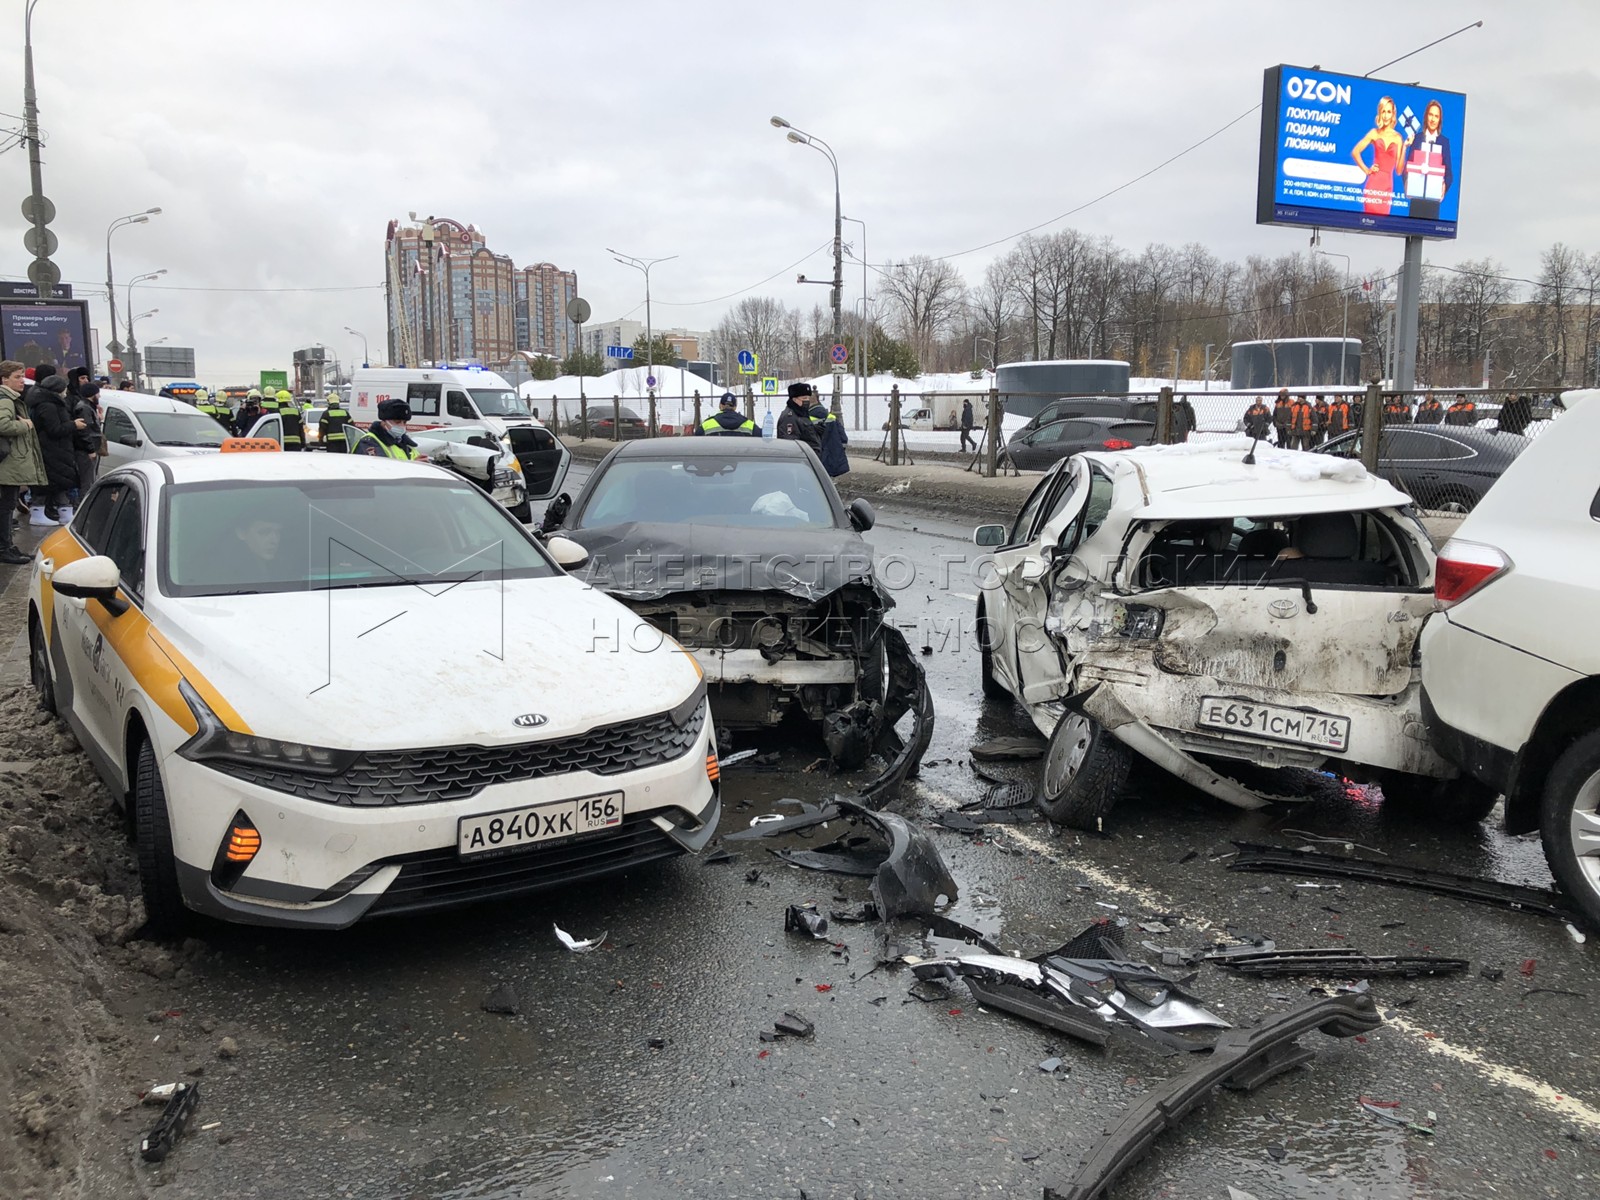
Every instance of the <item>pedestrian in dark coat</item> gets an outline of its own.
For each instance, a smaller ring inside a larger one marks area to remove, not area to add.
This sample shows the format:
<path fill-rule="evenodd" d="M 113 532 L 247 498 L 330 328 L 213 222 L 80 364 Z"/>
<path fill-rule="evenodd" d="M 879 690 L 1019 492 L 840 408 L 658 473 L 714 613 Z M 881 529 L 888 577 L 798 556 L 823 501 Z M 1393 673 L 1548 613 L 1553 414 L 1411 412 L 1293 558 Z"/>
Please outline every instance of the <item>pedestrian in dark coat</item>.
<path fill-rule="evenodd" d="M 66 399 L 68 384 L 64 377 L 52 374 L 29 391 L 29 414 L 35 425 L 47 479 L 44 498 L 36 497 L 33 505 L 34 523 L 45 523 L 45 507 L 55 507 L 58 521 L 64 525 L 72 518 L 68 495 L 77 485 L 77 465 L 74 436 L 86 424 L 80 419 L 74 418 Z"/>
<path fill-rule="evenodd" d="M 77 463 L 77 485 L 80 501 L 97 475 L 102 434 L 99 403 L 99 385 L 86 378 L 80 382 L 79 390 L 80 398 L 73 410 L 73 416 L 84 422 L 84 427 L 75 433 L 75 455 Z"/>
<path fill-rule="evenodd" d="M 837 478 L 850 472 L 847 450 L 848 437 L 842 423 L 826 406 L 819 403 L 810 410 L 810 416 L 820 440 L 819 458 L 830 477 Z"/>
<path fill-rule="evenodd" d="M 1286 389 L 1280 389 L 1272 414 L 1272 423 L 1275 433 L 1276 444 L 1281 447 L 1289 447 L 1293 438 L 1293 404 Z"/>
<path fill-rule="evenodd" d="M 1497 427 L 1500 431 L 1519 435 L 1524 434 L 1532 419 L 1532 408 L 1531 399 L 1514 393 L 1508 401 L 1504 403 L 1498 415 Z"/>
<path fill-rule="evenodd" d="M 964 451 L 977 449 L 977 445 L 973 438 L 973 431 L 975 424 L 975 416 L 971 399 L 964 399 L 960 416 L 960 450 Z"/>
<path fill-rule="evenodd" d="M 775 424 L 775 438 L 802 441 L 820 454 L 821 446 L 820 435 L 810 419 L 810 407 L 815 397 L 814 387 L 806 383 L 789 384 L 787 401 Z"/>

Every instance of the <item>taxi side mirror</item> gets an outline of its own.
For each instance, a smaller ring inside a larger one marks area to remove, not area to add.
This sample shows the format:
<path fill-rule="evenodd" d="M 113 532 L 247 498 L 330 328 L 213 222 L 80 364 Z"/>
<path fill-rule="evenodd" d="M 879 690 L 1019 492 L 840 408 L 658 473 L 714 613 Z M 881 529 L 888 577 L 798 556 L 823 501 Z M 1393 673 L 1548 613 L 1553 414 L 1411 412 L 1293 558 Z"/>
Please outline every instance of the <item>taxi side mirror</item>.
<path fill-rule="evenodd" d="M 129 606 L 118 597 L 121 570 L 111 558 L 99 554 L 56 567 L 50 579 L 54 592 L 71 599 L 100 601 L 111 613 L 113 617 L 121 615 Z"/>

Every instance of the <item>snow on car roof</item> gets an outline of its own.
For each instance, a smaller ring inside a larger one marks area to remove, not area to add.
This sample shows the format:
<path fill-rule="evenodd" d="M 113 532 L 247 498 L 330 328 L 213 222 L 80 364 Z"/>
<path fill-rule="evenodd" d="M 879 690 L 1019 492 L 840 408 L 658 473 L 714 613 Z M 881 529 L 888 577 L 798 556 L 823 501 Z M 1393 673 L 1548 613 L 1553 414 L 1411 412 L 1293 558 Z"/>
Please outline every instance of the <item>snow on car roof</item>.
<path fill-rule="evenodd" d="M 426 472 L 457 481 L 460 476 L 428 464 L 362 455 L 341 455 L 317 453 L 289 453 L 266 451 L 218 453 L 137 461 L 121 469 L 137 469 L 154 480 L 179 484 L 225 480 L 339 480 L 385 478 L 416 478 L 419 473 Z"/>
<path fill-rule="evenodd" d="M 1253 443 L 1248 436 L 1169 446 L 1147 446 L 1120 453 L 1090 453 L 1090 457 L 1109 469 L 1121 488 L 1136 494 L 1129 516 L 1138 519 L 1189 519 L 1234 516 L 1284 516 L 1308 513 L 1405 506 L 1411 499 L 1388 483 L 1368 473 L 1359 461 L 1321 454 L 1281 449 L 1255 442 L 1254 465 L 1243 462 Z"/>

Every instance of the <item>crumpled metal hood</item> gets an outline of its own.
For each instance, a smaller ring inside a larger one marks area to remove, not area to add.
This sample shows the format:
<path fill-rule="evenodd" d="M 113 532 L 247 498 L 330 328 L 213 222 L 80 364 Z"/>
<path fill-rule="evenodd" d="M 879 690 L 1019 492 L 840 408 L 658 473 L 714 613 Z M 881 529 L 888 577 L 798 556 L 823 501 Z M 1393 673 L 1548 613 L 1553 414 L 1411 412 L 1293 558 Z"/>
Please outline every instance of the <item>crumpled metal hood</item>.
<path fill-rule="evenodd" d="M 593 586 L 621 598 L 650 601 L 673 593 L 702 590 L 777 591 L 808 601 L 819 600 L 851 582 L 874 582 L 872 550 L 856 531 L 835 529 L 761 529 L 679 523 L 631 523 L 562 532 L 585 547 L 592 557 L 581 577 Z"/>

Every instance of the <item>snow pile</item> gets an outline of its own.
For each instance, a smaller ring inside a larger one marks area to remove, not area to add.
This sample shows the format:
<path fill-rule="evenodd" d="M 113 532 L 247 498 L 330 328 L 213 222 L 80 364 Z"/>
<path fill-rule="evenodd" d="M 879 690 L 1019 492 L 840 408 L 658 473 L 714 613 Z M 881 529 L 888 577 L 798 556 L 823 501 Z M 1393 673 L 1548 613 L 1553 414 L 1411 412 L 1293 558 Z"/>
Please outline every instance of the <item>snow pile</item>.
<path fill-rule="evenodd" d="M 1245 436 L 1230 436 L 1205 441 L 1168 445 L 1143 446 L 1127 452 L 1128 457 L 1159 458 L 1220 457 L 1239 462 L 1254 445 L 1256 465 L 1287 472 L 1295 481 L 1309 483 L 1323 479 L 1357 484 L 1370 477 L 1359 460 L 1303 451 L 1281 449 Z"/>

